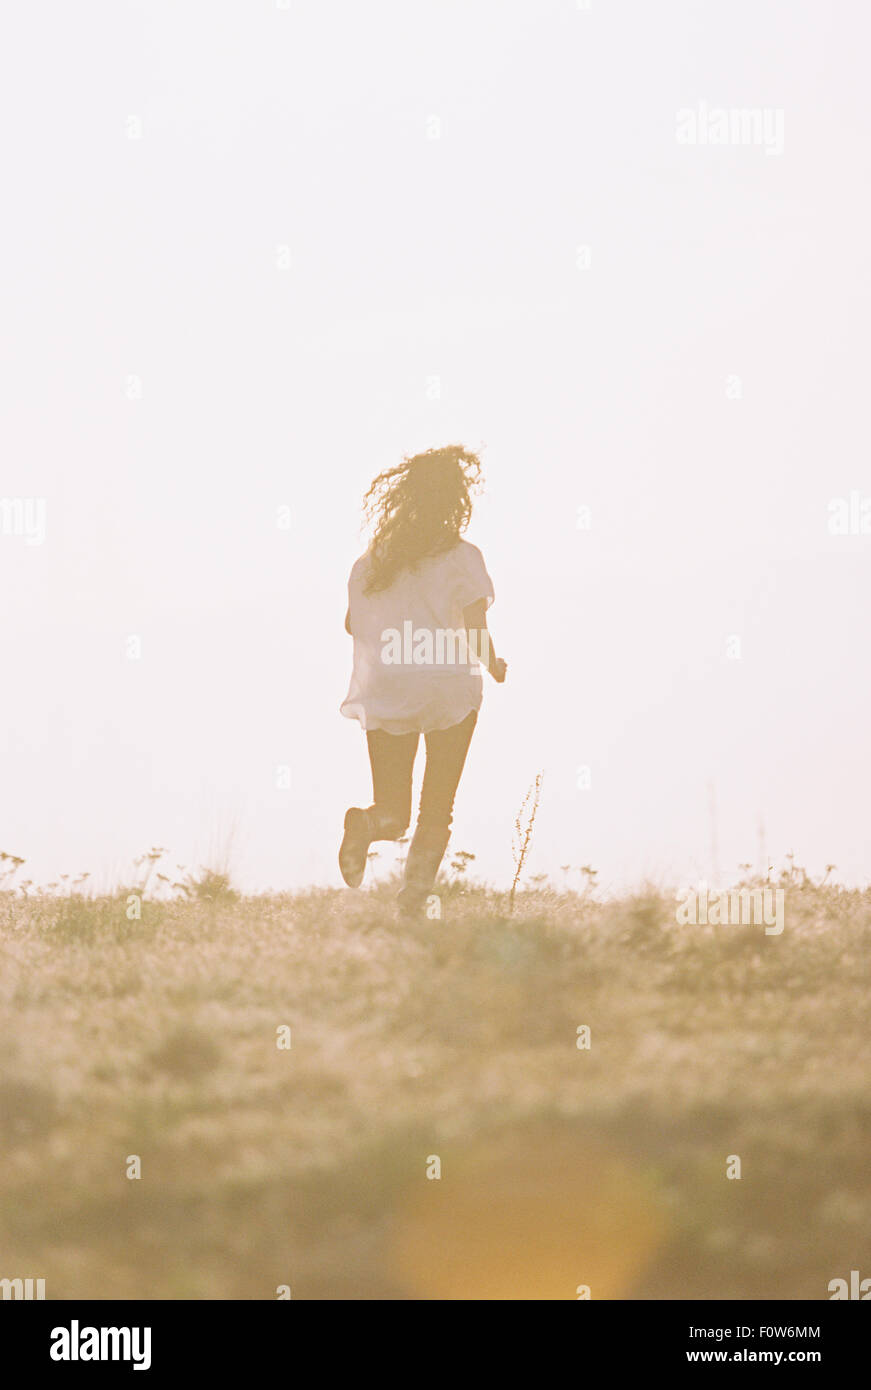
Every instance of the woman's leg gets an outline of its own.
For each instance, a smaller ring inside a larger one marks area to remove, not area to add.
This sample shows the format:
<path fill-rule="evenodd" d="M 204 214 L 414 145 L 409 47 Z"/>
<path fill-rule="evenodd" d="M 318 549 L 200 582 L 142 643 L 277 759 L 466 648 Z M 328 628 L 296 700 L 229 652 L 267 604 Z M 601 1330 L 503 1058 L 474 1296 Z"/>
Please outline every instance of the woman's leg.
<path fill-rule="evenodd" d="M 368 809 L 372 831 L 371 840 L 400 838 L 408 827 L 411 817 L 413 767 L 420 735 L 415 732 L 399 735 L 390 734 L 380 729 L 367 731 L 367 740 L 373 783 L 373 803 Z"/>
<path fill-rule="evenodd" d="M 450 831 L 456 793 L 477 718 L 477 711 L 472 711 L 462 722 L 447 729 L 426 734 L 426 764 L 417 827 L 441 831 Z"/>
<path fill-rule="evenodd" d="M 419 739 L 419 734 L 391 735 L 382 730 L 367 731 L 367 740 L 373 783 L 373 804 L 365 809 L 352 807 L 345 813 L 344 834 L 339 853 L 339 866 L 344 881 L 351 887 L 358 888 L 363 881 L 370 843 L 377 840 L 395 840 L 402 836 L 410 821 L 413 765 Z"/>
<path fill-rule="evenodd" d="M 431 890 L 449 840 L 454 800 L 478 713 L 474 711 L 460 723 L 446 730 L 426 734 L 426 767 L 416 830 L 406 860 L 404 884 L 399 896 L 401 910 L 412 916 L 419 911 Z"/>

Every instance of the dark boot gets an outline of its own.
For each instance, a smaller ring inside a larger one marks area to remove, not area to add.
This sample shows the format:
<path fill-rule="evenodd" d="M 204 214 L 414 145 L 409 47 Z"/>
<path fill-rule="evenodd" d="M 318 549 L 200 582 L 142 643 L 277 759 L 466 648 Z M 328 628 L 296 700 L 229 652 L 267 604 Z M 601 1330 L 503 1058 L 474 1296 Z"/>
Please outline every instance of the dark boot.
<path fill-rule="evenodd" d="M 359 887 L 364 876 L 369 848 L 374 835 L 369 812 L 361 808 L 349 808 L 344 819 L 344 835 L 339 852 L 339 865 L 342 876 L 346 884 L 353 888 Z"/>
<path fill-rule="evenodd" d="M 379 840 L 396 840 L 404 832 L 405 826 L 394 816 L 382 812 L 373 804 L 368 808 L 349 808 L 344 819 L 344 835 L 339 852 L 339 866 L 343 879 L 348 886 L 355 888 L 360 886 L 364 877 L 370 843 Z"/>
<path fill-rule="evenodd" d="M 417 828 L 410 846 L 405 864 L 404 883 L 397 900 L 400 915 L 410 917 L 418 916 L 431 892 L 450 837 L 450 832 L 425 828 Z"/>

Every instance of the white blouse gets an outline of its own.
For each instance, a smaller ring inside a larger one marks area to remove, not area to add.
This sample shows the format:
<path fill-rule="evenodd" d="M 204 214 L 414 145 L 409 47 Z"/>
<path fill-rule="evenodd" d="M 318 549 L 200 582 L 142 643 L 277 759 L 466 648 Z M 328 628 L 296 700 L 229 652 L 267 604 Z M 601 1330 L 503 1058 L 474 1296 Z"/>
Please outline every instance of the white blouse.
<path fill-rule="evenodd" d="M 464 631 L 463 608 L 483 598 L 488 608 L 494 599 L 493 586 L 479 548 L 462 539 L 448 551 L 422 559 L 413 569 L 403 569 L 388 588 L 367 595 L 363 591 L 370 564 L 369 552 L 357 559 L 350 573 L 348 589 L 351 633 L 353 638 L 353 667 L 349 690 L 340 713 L 359 720 L 364 730 L 381 728 L 389 733 L 430 732 L 454 726 L 482 705 L 483 692 L 480 667 L 468 654 L 461 635 Z"/>

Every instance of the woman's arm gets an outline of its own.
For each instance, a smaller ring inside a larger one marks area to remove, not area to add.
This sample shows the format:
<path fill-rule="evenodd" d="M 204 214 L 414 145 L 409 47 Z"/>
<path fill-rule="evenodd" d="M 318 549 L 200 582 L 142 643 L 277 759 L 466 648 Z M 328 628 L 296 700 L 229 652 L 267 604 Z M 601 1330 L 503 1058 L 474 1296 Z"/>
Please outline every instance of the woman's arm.
<path fill-rule="evenodd" d="M 505 661 L 497 656 L 487 627 L 486 616 L 486 599 L 479 599 L 463 609 L 464 624 L 471 643 L 474 642 L 474 649 L 487 668 L 492 677 L 499 683 L 504 682 L 507 668 Z"/>
<path fill-rule="evenodd" d="M 351 636 L 350 615 L 350 608 L 348 608 L 346 612 L 344 625 L 347 633 Z"/>

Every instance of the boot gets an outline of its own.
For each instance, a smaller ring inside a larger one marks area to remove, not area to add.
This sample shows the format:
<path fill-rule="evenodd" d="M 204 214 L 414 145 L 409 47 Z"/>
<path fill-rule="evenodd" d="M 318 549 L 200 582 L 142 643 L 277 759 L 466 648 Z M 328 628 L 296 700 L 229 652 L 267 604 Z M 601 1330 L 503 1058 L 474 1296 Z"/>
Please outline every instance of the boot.
<path fill-rule="evenodd" d="M 400 914 L 407 917 L 415 917 L 419 915 L 432 889 L 450 837 L 450 831 L 417 828 L 406 858 L 403 887 L 398 895 L 397 901 Z"/>
<path fill-rule="evenodd" d="M 396 840 L 404 831 L 405 825 L 393 814 L 381 812 L 375 804 L 367 808 L 349 807 L 344 819 L 344 834 L 339 853 L 339 865 L 342 876 L 347 885 L 354 888 L 359 887 L 364 878 L 369 848 L 373 841 L 385 839 Z"/>
<path fill-rule="evenodd" d="M 361 808 L 349 808 L 344 819 L 344 835 L 339 853 L 339 863 L 340 871 L 345 882 L 349 887 L 356 888 L 360 886 L 364 876 L 370 844 L 373 838 L 373 828 L 368 811 Z"/>

